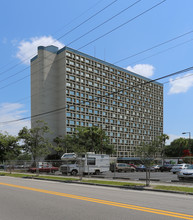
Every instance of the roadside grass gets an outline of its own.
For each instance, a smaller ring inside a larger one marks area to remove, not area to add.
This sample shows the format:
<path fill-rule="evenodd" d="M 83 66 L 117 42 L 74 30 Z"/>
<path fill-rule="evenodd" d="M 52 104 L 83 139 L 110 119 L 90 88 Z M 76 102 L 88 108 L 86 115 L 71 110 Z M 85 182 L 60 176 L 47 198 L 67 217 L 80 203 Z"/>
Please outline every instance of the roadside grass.
<path fill-rule="evenodd" d="M 82 180 L 81 182 L 85 183 L 100 184 L 108 185 L 123 186 L 144 186 L 144 184 L 136 183 L 121 182 L 115 181 L 109 181 L 93 180 Z"/>
<path fill-rule="evenodd" d="M 0 176 L 9 176 L 14 177 L 25 178 L 29 177 L 27 178 L 37 178 L 46 179 L 57 180 L 70 181 L 74 181 L 78 179 L 76 178 L 61 177 L 53 176 L 45 176 L 33 174 L 26 174 L 16 173 L 12 173 L 0 172 Z"/>
<path fill-rule="evenodd" d="M 171 186 L 157 185 L 158 186 L 154 186 L 153 189 L 163 190 L 170 191 L 176 191 L 180 192 L 193 193 L 193 187 L 187 187 L 175 186 Z"/>
<path fill-rule="evenodd" d="M 89 180 L 87 179 L 79 180 L 79 178 L 64 177 L 40 175 L 32 174 L 13 173 L 4 172 L 0 172 L 0 176 L 8 176 L 22 178 L 41 178 L 41 179 L 67 181 L 78 181 L 84 183 L 98 184 L 105 185 L 124 186 L 129 186 L 133 187 L 138 186 L 145 186 L 144 184 L 138 183 L 124 182 L 114 181 L 96 180 Z M 152 186 L 152 188 L 158 190 L 173 191 L 189 193 L 193 193 L 193 187 L 174 186 L 156 185 L 154 186 Z"/>
<path fill-rule="evenodd" d="M 31 177 L 35 175 L 32 175 L 26 174 L 16 173 L 12 173 L 0 172 L 0 176 L 5 176 L 18 177 L 22 178 L 23 177 Z"/>

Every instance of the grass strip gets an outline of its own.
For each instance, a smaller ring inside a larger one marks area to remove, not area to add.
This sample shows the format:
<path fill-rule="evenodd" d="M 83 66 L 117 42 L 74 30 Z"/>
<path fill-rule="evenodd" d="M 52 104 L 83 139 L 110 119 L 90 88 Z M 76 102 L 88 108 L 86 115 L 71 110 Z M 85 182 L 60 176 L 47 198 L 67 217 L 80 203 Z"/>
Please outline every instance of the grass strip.
<path fill-rule="evenodd" d="M 37 176 L 37 177 L 45 179 L 55 180 L 59 180 L 63 181 L 61 180 L 66 181 L 76 181 L 79 179 L 75 178 L 70 178 L 66 177 L 65 179 L 65 177 L 61 177 L 49 176 Z"/>
<path fill-rule="evenodd" d="M 31 177 L 36 175 L 28 174 L 14 173 L 12 173 L 0 172 L 0 176 L 5 176 L 18 177 L 22 178 L 23 177 Z"/>
<path fill-rule="evenodd" d="M 123 186 L 144 186 L 144 184 L 136 183 L 121 182 L 115 181 L 108 181 L 94 180 L 83 180 L 80 182 L 86 183 L 101 184 L 108 185 Z"/>
<path fill-rule="evenodd" d="M 175 186 L 171 186 L 157 185 L 158 186 L 154 186 L 153 189 L 163 190 L 170 191 L 176 191 L 180 192 L 193 193 L 193 188 L 191 187 L 187 187 Z"/>
<path fill-rule="evenodd" d="M 68 179 L 68 181 L 73 180 L 78 180 L 75 178 L 68 178 L 62 177 L 48 176 L 44 176 L 38 175 L 38 176 L 35 174 L 27 174 L 13 173 L 9 174 L 11 173 L 1 172 L 0 171 L 0 176 L 7 176 L 16 177 L 23 178 L 27 177 L 31 178 L 29 177 L 36 178 L 34 177 L 46 179 L 59 180 L 67 181 Z"/>

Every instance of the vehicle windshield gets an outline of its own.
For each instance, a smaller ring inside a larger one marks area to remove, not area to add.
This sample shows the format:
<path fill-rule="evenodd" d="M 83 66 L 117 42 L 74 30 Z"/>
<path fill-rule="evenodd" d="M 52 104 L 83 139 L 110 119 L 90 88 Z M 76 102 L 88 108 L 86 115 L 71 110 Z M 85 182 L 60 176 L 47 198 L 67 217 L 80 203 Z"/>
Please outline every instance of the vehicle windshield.
<path fill-rule="evenodd" d="M 193 165 L 191 165 L 186 169 L 193 169 Z"/>

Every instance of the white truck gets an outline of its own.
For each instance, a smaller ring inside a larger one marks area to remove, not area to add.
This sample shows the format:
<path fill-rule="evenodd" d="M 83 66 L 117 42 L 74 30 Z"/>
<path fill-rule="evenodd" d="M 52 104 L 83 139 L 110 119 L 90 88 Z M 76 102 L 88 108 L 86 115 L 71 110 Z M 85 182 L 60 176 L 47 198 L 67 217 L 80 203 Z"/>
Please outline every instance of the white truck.
<path fill-rule="evenodd" d="M 66 153 L 60 158 L 63 160 L 64 164 L 60 166 L 60 172 L 62 172 L 62 174 L 66 174 L 70 173 L 72 175 L 76 175 L 82 173 L 91 174 L 95 174 L 97 175 L 103 172 L 109 171 L 110 169 L 110 159 L 109 155 L 103 154 L 97 154 L 90 152 L 88 152 L 78 157 L 75 153 Z"/>

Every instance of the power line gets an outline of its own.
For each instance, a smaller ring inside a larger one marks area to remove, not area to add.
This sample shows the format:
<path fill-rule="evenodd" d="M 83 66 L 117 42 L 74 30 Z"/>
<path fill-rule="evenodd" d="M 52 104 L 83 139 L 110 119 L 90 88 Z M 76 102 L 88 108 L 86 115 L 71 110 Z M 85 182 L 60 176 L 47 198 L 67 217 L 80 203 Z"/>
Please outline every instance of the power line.
<path fill-rule="evenodd" d="M 78 103 L 70 105 L 69 105 L 68 109 L 67 107 L 64 107 L 53 110 L 38 114 L 27 117 L 26 117 L 19 119 L 8 121 L 0 122 L 0 124 L 3 124 L 16 122 L 26 120 L 32 118 L 38 117 L 40 116 L 49 114 L 57 112 L 62 110 L 69 109 L 72 107 L 85 104 L 88 103 L 98 101 L 98 100 L 103 98 L 108 97 L 111 95 L 113 95 L 122 92 L 127 91 L 131 89 L 139 86 L 143 86 L 147 84 L 161 80 L 172 76 L 181 74 L 182 73 L 187 72 L 191 70 L 193 70 L 193 66 L 192 66 L 185 69 L 169 74 L 166 75 L 158 78 L 141 83 L 137 83 L 139 84 L 133 86 L 129 88 L 123 89 L 110 93 L 106 94 L 108 95 L 103 95 L 96 97 L 92 99 L 89 99 L 80 103 Z"/>
<path fill-rule="evenodd" d="M 189 31 L 185 33 L 168 40 L 153 46 L 149 48 L 134 54 L 129 56 L 129 57 L 122 59 L 112 64 L 115 64 L 122 61 L 136 56 L 151 50 L 155 48 L 159 47 L 165 44 L 169 43 L 185 36 L 193 33 L 193 30 L 192 30 L 190 31 Z M 2 87 L 0 87 L 0 90 L 10 86 L 11 85 L 15 84 L 15 83 L 19 82 L 24 79 L 30 76 L 30 73 L 29 75 L 22 78 L 16 81 L 6 85 Z M 156 55 L 166 51 L 170 49 L 172 49 L 176 47 L 184 44 L 188 42 L 192 41 L 192 39 L 189 40 L 184 42 L 173 47 L 167 49 L 161 52 L 155 54 L 148 57 L 146 58 L 149 58 Z M 16 73 L 0 81 L 1 82 L 6 80 L 26 70 L 27 69 L 31 67 L 29 66 L 23 69 L 24 70 L 19 71 Z M 48 65 L 42 68 L 42 70 L 45 68 L 50 66 L 51 64 Z M 61 58 L 58 60 L 62 59 L 64 58 Z M 142 59 L 138 61 L 144 60 Z M 131 63 L 132 64 L 127 64 L 129 65 L 133 64 Z M 37 73 L 40 71 L 35 72 Z M 145 57 L 144 59 L 146 59 Z M 54 62 L 56 62 L 55 60 Z M 138 62 L 137 60 L 136 62 Z"/>
<path fill-rule="evenodd" d="M 76 29 L 84 24 L 94 17 L 96 16 L 103 11 L 112 5 L 119 0 L 115 0 L 108 5 L 99 11 L 97 12 L 93 15 L 78 25 L 63 35 L 56 40 L 58 40 L 62 38 L 73 31 L 76 30 Z"/>
<path fill-rule="evenodd" d="M 190 39 L 181 43 L 176 45 L 172 47 L 170 47 L 166 49 L 156 53 L 144 58 L 133 62 L 127 65 L 131 65 L 142 61 L 155 56 L 163 53 L 175 48 L 183 45 L 192 41 L 193 41 L 193 37 L 192 39 Z"/>
<path fill-rule="evenodd" d="M 70 33 L 75 30 L 79 27 L 81 26 L 96 16 L 106 9 L 112 5 L 119 0 L 115 0 L 109 4 L 97 12 L 93 15 L 91 16 L 87 19 L 83 21 L 83 22 L 76 26 L 72 29 L 66 33 L 55 40 L 54 39 L 53 43 L 59 40 Z M 36 55 L 37 54 L 34 54 L 24 60 L 14 65 L 8 69 L 2 72 L 0 72 L 0 76 L 1 75 L 13 69 L 21 64 L 25 61 L 29 60 L 32 57 Z"/>
<path fill-rule="evenodd" d="M 101 2 L 103 1 L 101 0 L 99 0 L 99 1 L 86 10 L 82 13 L 73 19 L 68 23 L 59 29 L 59 30 L 54 33 L 54 34 L 67 27 L 68 26 L 83 15 L 89 11 L 93 8 L 94 8 Z"/>
<path fill-rule="evenodd" d="M 93 42 L 101 38 L 123 26 L 139 17 L 155 8 L 156 7 L 157 7 L 161 4 L 165 2 L 167 0 L 164 0 L 162 1 L 148 9 L 141 13 L 131 19 L 115 28 L 103 35 L 88 43 L 82 47 L 77 50 L 79 50 Z M 113 1 L 112 3 L 108 5 L 104 8 L 98 12 L 96 13 L 85 21 L 81 23 L 81 24 L 75 27 L 79 27 L 79 26 L 84 23 L 89 19 L 105 9 L 106 8 L 108 7 L 117 1 L 117 0 Z M 0 89 L 8 87 L 10 84 L 9 84 L 5 86 L 0 88 Z M 11 83 L 11 86 L 13 84 L 15 83 Z M 23 70 L 19 72 L 25 71 Z M 21 79 L 27 78 L 25 77 Z M 17 74 L 12 75 L 14 76 Z"/>
<path fill-rule="evenodd" d="M 149 48 L 139 52 L 135 54 L 129 56 L 125 58 L 119 60 L 113 63 L 114 64 L 121 62 L 128 59 L 136 56 L 146 52 L 150 50 L 154 49 L 158 47 L 173 41 L 180 38 L 192 33 L 193 33 L 193 29 L 192 31 L 186 32 L 186 33 L 176 37 L 168 40 L 159 44 L 153 46 Z"/>
<path fill-rule="evenodd" d="M 128 7 L 124 9 L 115 15 L 103 22 L 94 28 L 90 30 L 84 34 L 74 40 L 67 44 L 67 46 L 68 46 L 80 39 L 85 36 L 89 34 L 90 33 L 103 25 L 113 19 L 121 14 L 135 5 L 141 1 L 142 0 L 139 0 L 133 3 L 133 4 L 128 6 Z"/>
<path fill-rule="evenodd" d="M 78 49 L 79 50 L 85 47 L 98 40 L 107 35 L 120 28 L 132 21 L 146 13 L 152 10 L 160 5 L 166 1 L 167 0 L 164 0 L 162 1 L 148 9 L 139 14 L 131 19 L 124 23 L 109 31 L 95 39 L 89 42 L 83 46 Z"/>

